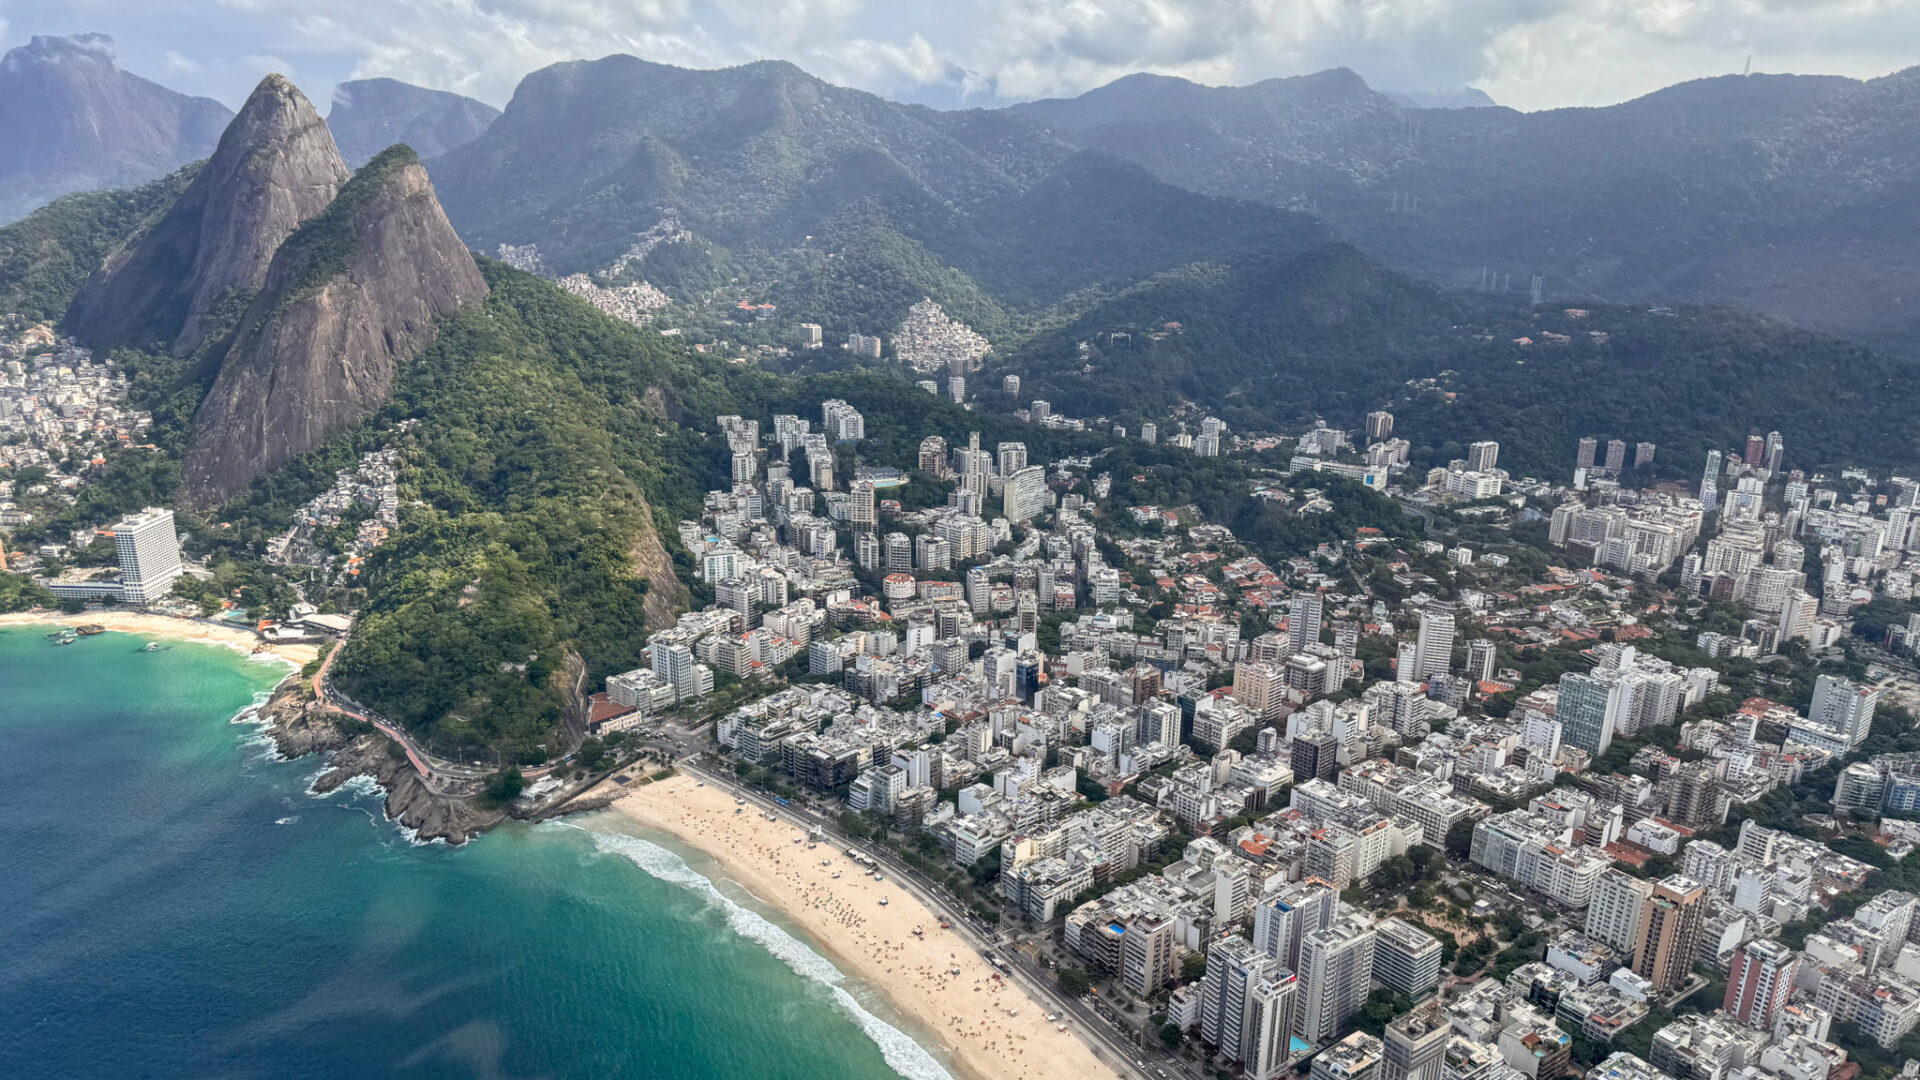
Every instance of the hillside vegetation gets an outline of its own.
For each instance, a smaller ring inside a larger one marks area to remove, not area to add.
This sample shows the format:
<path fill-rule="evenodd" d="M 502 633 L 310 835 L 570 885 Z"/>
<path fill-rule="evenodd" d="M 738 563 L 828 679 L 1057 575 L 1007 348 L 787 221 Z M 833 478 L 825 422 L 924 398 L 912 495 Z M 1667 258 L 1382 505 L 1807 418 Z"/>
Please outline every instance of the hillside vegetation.
<path fill-rule="evenodd" d="M 698 435 L 682 430 L 675 418 L 695 414 L 705 425 L 726 399 L 724 389 L 658 336 L 610 320 L 556 289 L 500 264 L 486 263 L 491 298 L 444 319 L 437 342 L 405 369 L 391 402 L 370 424 L 389 427 L 409 418 L 425 421 L 406 441 L 402 527 L 395 541 L 377 550 L 363 571 L 369 601 L 336 670 L 341 685 L 361 700 L 412 728 L 443 753 L 492 746 L 507 760 L 539 761 L 569 701 L 570 687 L 553 675 L 572 657 L 583 657 L 594 685 L 606 675 L 637 666 L 649 619 L 644 607 L 649 590 L 678 588 L 672 577 L 650 579 L 635 568 L 635 549 L 695 507 L 705 478 L 668 472 L 693 465 L 666 447 Z"/>
<path fill-rule="evenodd" d="M 1920 363 L 1872 351 L 1768 317 L 1722 309 L 1501 307 L 1413 282 L 1342 245 L 1294 257 L 1243 257 L 1187 266 L 1119 294 L 1053 331 L 1036 335 L 987 371 L 1021 373 L 1024 397 L 1047 399 L 1074 415 L 1108 415 L 1132 424 L 1158 418 L 1169 405 L 1191 400 L 1242 430 L 1269 430 L 1319 419 L 1353 429 L 1370 409 L 1389 408 L 1400 417 L 1398 433 L 1415 443 L 1415 464 L 1444 463 L 1470 441 L 1493 438 L 1502 444 L 1502 464 L 1517 474 L 1562 475 L 1570 468 L 1578 439 L 1587 435 L 1656 442 L 1661 473 L 1690 476 L 1709 447 L 1732 445 L 1751 431 L 1779 430 L 1807 461 L 1905 466 L 1920 462 L 1920 436 L 1907 420 L 1920 406 Z"/>
<path fill-rule="evenodd" d="M 198 171 L 198 163 L 134 189 L 79 193 L 59 198 L 18 221 L 0 228 L 0 312 L 16 313 L 35 320 L 56 321 L 63 316 L 74 293 L 111 250 L 153 217 L 172 205 Z"/>

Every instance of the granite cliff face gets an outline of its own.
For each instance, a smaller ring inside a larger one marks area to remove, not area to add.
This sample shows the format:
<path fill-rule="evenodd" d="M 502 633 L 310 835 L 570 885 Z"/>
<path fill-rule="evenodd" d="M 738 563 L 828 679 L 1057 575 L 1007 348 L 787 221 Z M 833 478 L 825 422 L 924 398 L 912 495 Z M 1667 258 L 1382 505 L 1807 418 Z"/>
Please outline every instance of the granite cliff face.
<path fill-rule="evenodd" d="M 436 318 L 489 292 L 471 256 L 448 223 L 426 174 L 411 150 L 398 145 L 377 156 L 343 188 L 331 206 L 299 228 L 276 252 L 263 283 L 227 343 L 217 378 L 200 407 L 182 475 L 189 500 L 206 506 L 238 492 L 253 480 L 358 423 L 386 400 L 398 367 L 433 342 Z"/>
<path fill-rule="evenodd" d="M 161 345 L 180 355 L 190 354 L 226 328 L 236 311 L 264 284 L 270 264 L 284 239 L 330 204 L 350 175 L 326 126 L 306 97 L 281 75 L 264 78 L 221 137 L 215 152 L 171 209 L 112 253 L 77 294 L 68 312 L 67 326 L 81 340 L 96 347 Z"/>
<path fill-rule="evenodd" d="M 96 33 L 66 37 L 39 36 L 0 57 L 0 145 L 8 149 L 0 158 L 0 223 L 13 220 L 58 196 L 77 191 L 135 186 L 158 178 L 209 153 L 232 113 L 214 100 L 181 94 L 122 70 L 116 64 L 112 39 Z"/>

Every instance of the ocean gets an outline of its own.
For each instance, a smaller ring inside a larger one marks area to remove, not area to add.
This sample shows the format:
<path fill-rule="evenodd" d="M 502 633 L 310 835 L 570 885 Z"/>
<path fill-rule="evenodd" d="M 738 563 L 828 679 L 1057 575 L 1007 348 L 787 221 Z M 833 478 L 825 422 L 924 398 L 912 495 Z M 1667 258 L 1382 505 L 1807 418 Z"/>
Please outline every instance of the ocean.
<path fill-rule="evenodd" d="M 256 726 L 235 722 L 286 670 L 212 646 L 178 644 L 145 654 L 143 637 L 108 633 L 56 648 L 36 629 L 0 629 L 0 1077 L 59 1078 L 597 1078 L 947 1080 L 949 1073 L 866 988 L 852 984 L 729 883 L 709 883 L 694 852 L 676 852 L 600 815 L 498 830 L 462 848 L 417 844 L 380 816 L 377 792 L 357 781 L 323 799 L 309 794 L 319 760 L 279 761 Z"/>

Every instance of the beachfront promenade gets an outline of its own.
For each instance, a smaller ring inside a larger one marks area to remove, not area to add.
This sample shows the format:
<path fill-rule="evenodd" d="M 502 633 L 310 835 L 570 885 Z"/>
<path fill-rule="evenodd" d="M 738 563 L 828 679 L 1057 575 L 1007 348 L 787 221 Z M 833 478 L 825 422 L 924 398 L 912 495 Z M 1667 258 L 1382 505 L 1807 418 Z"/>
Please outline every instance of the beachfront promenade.
<path fill-rule="evenodd" d="M 738 778 L 693 756 L 676 761 L 676 768 L 746 799 L 755 807 L 807 830 L 818 830 L 843 845 L 856 848 L 881 863 L 892 878 L 943 919 L 978 953 L 1005 962 L 997 967 L 1040 1004 L 1061 1016 L 1096 1058 L 1130 1080 L 1165 1080 L 1175 1068 L 1185 1073 L 1185 1063 L 1153 1049 L 1156 1065 L 1143 1063 L 1147 1056 L 1110 1023 L 1100 1018 L 1088 1002 L 1064 993 L 1025 953 L 1013 947 L 1012 935 L 997 935 L 953 902 L 947 894 L 926 882 L 918 872 L 883 845 L 846 836 L 831 816 L 799 805 L 782 805 L 769 795 L 740 782 Z"/>

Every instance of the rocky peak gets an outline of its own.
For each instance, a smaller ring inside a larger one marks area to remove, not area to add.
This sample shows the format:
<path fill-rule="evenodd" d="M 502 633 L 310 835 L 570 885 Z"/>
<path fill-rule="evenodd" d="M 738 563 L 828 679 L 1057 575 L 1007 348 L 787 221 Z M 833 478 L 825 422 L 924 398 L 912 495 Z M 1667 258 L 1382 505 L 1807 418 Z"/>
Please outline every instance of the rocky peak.
<path fill-rule="evenodd" d="M 68 324 L 77 336 L 95 346 L 164 344 L 178 354 L 190 354 L 224 329 L 236 310 L 262 285 L 276 250 L 301 224 L 328 206 L 350 175 L 328 129 L 308 99 L 282 75 L 270 75 L 261 82 L 222 135 L 214 153 L 173 208 L 111 256 L 80 291 L 69 311 Z"/>
<path fill-rule="evenodd" d="M 65 37 L 39 36 L 0 57 L 0 144 L 9 151 L 0 157 L 0 222 L 11 220 L 64 193 L 109 187 L 131 187 L 154 179 L 207 154 L 231 113 L 216 101 L 180 94 L 118 68 L 111 38 L 96 33 Z"/>
<path fill-rule="evenodd" d="M 274 255 L 263 286 L 247 308 L 227 345 L 217 378 L 199 410 L 183 471 L 187 498 L 206 506 L 237 493 L 253 480 L 359 423 L 386 400 L 399 366 L 433 343 L 436 318 L 488 293 L 472 257 L 449 225 L 426 173 L 409 147 L 395 146 L 378 155 L 342 188 L 332 204 L 293 233 Z"/>

